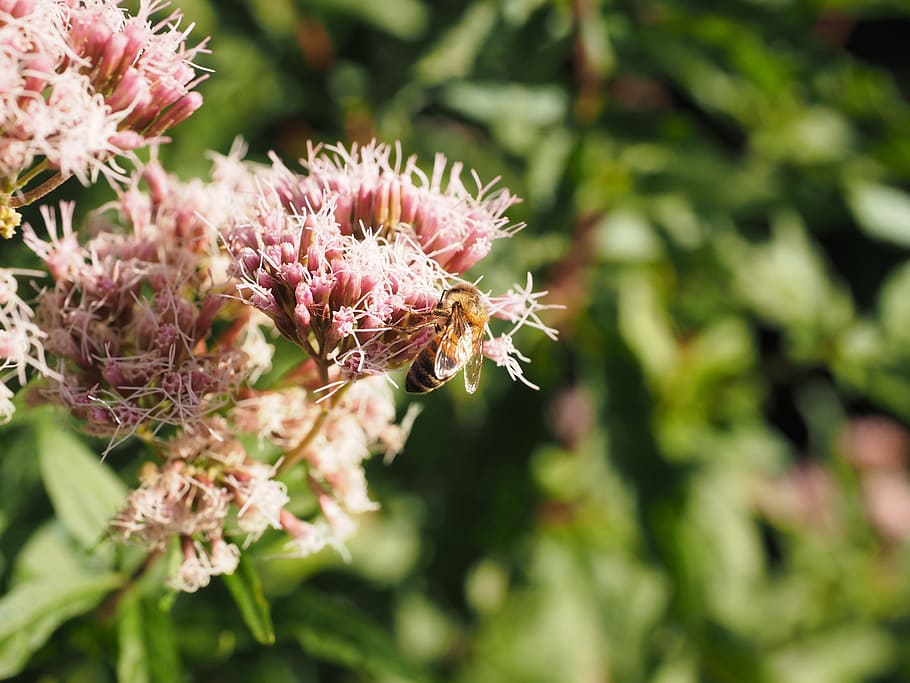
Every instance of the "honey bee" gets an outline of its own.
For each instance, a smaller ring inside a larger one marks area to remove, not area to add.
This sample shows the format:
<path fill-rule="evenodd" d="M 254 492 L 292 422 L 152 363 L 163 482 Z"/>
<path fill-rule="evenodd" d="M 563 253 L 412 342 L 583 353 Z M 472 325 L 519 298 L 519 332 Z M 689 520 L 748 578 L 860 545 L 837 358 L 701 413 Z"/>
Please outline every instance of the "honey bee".
<path fill-rule="evenodd" d="M 482 366 L 482 350 L 485 327 L 489 317 L 479 292 L 474 286 L 467 284 L 458 284 L 444 292 L 432 314 L 436 317 L 436 336 L 413 360 L 406 378 L 406 390 L 410 393 L 427 393 L 439 387 L 453 377 L 460 368 L 464 368 L 465 387 L 468 393 L 474 393 L 478 387 Z"/>

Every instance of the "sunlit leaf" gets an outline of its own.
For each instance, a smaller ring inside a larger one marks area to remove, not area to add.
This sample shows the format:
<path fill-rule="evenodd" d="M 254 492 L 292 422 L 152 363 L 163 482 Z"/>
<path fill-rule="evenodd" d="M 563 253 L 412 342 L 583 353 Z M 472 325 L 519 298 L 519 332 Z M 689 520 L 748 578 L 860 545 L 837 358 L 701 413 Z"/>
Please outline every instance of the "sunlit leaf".
<path fill-rule="evenodd" d="M 398 653 L 390 636 L 366 615 L 347 601 L 306 589 L 298 591 L 285 607 L 283 620 L 290 625 L 291 633 L 309 655 L 376 675 L 394 675 L 406 681 L 429 681 L 428 677 Z"/>
<path fill-rule="evenodd" d="M 93 548 L 101 539 L 111 518 L 124 505 L 127 489 L 100 457 L 90 451 L 77 436 L 47 423 L 38 433 L 37 446 L 42 478 L 58 518 L 71 534 L 86 548 Z"/>
<path fill-rule="evenodd" d="M 9 677 L 19 672 L 31 656 L 64 621 L 83 613 L 94 607 L 106 594 L 121 584 L 122 577 L 116 574 L 89 575 L 85 574 L 61 574 L 53 577 L 46 577 L 19 585 L 0 599 L 0 677 Z"/>
<path fill-rule="evenodd" d="M 848 197 L 849 204 L 858 223 L 869 235 L 904 246 L 910 246 L 910 195 L 893 187 L 870 182 L 856 182 L 848 187 Z"/>
<path fill-rule="evenodd" d="M 424 32 L 428 19 L 428 12 L 420 0 L 388 0 L 384 2 L 360 2 L 356 0 L 318 0 L 314 2 L 295 1 L 305 8 L 316 6 L 346 15 L 369 24 L 398 38 L 412 40 L 418 38 Z"/>
<path fill-rule="evenodd" d="M 223 578 L 245 622 L 254 638 L 262 644 L 271 644 L 275 642 L 275 634 L 272 621 L 270 605 L 263 594 L 261 582 L 258 575 L 250 562 L 242 559 L 234 574 L 226 575 Z"/>
<path fill-rule="evenodd" d="M 159 606 L 139 596 L 133 594 L 123 601 L 118 612 L 118 640 L 119 648 L 117 666 L 119 680 L 140 683 L 153 683 L 157 681 L 175 681 L 181 679 L 181 669 L 170 615 Z"/>
<path fill-rule="evenodd" d="M 470 73 L 479 52 L 494 25 L 496 17 L 496 8 L 491 2 L 477 1 L 472 4 L 456 25 L 449 27 L 444 35 L 437 39 L 433 48 L 417 62 L 414 68 L 417 76 L 422 82 L 431 85 L 442 83 L 448 80 L 465 77 Z"/>
<path fill-rule="evenodd" d="M 36 580 L 40 578 L 51 579 L 56 576 L 74 574 L 85 571 L 96 558 L 77 548 L 73 538 L 58 520 L 52 520 L 37 529 L 31 536 L 16 557 L 13 580 L 14 585 Z"/>

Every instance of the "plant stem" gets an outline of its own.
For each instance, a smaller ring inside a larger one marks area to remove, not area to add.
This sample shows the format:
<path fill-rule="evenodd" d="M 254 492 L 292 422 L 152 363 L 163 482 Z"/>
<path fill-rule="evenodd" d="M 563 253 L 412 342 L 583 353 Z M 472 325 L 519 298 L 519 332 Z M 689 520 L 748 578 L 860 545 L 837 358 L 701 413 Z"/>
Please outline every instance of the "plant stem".
<path fill-rule="evenodd" d="M 339 389 L 328 401 L 329 405 L 322 410 L 315 420 L 309 431 L 303 439 L 293 450 L 288 453 L 277 469 L 279 475 L 287 471 L 302 460 L 306 450 L 321 430 L 331 410 L 335 407 L 342 396 L 350 385 L 348 384 Z"/>
<path fill-rule="evenodd" d="M 15 186 L 20 188 L 25 186 L 34 178 L 48 168 L 48 160 L 44 159 L 29 170 L 22 176 L 16 179 Z"/>
<path fill-rule="evenodd" d="M 282 474 L 295 465 L 303 458 L 306 449 L 315 438 L 325 422 L 331 409 L 327 407 L 322 410 L 315 420 L 310 430 L 297 447 L 287 454 L 285 458 L 281 463 L 277 470 L 277 474 Z"/>
<path fill-rule="evenodd" d="M 21 196 L 23 197 L 12 196 L 9 202 L 9 206 L 13 208 L 19 208 L 28 205 L 47 194 L 58 187 L 70 177 L 69 175 L 64 175 L 58 172 L 56 173 L 47 180 L 37 187 Z"/>

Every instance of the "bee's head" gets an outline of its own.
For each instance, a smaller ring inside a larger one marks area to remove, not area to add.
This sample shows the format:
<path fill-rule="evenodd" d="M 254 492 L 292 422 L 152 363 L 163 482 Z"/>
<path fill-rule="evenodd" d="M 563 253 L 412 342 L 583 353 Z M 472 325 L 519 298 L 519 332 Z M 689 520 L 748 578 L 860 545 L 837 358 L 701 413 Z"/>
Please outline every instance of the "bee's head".
<path fill-rule="evenodd" d="M 450 311 L 457 306 L 463 309 L 466 315 L 473 319 L 486 319 L 487 315 L 487 311 L 480 293 L 473 285 L 460 283 L 448 289 L 443 295 L 441 301 L 441 306 Z"/>

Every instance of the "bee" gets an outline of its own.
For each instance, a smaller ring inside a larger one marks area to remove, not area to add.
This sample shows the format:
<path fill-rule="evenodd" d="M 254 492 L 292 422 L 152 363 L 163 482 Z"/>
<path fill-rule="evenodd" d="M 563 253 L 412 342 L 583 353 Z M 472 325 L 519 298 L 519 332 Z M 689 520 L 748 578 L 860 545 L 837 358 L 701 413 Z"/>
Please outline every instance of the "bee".
<path fill-rule="evenodd" d="M 458 284 L 444 292 L 432 314 L 436 317 L 436 336 L 413 360 L 406 378 L 406 390 L 410 393 L 427 393 L 439 387 L 453 377 L 460 368 L 464 368 L 465 387 L 468 393 L 474 393 L 478 387 L 482 366 L 482 349 L 485 328 L 489 315 L 478 290 L 470 284 Z"/>

